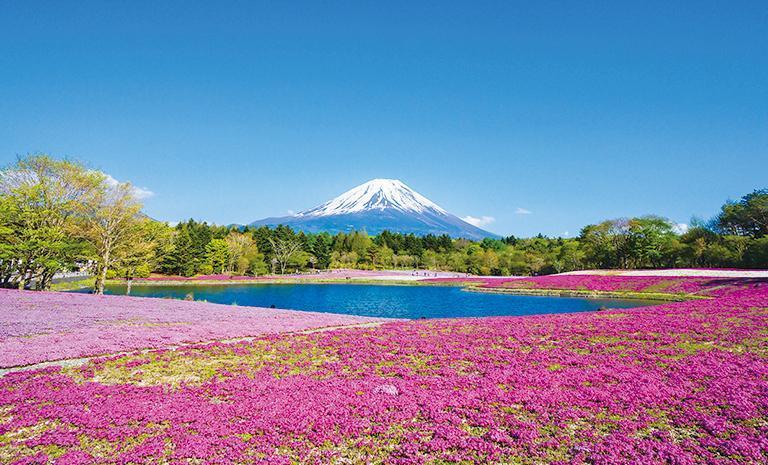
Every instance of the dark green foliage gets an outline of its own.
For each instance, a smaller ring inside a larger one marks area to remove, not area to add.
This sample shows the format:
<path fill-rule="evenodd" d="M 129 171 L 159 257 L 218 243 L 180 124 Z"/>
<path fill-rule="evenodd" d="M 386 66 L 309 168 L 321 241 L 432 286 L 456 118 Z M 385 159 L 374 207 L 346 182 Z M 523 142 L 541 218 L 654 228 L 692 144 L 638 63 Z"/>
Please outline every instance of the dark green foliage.
<path fill-rule="evenodd" d="M 328 233 L 323 233 L 311 236 L 311 241 L 310 252 L 316 259 L 315 267 L 319 269 L 326 269 L 330 266 L 331 258 L 330 250 L 333 239 Z"/>
<path fill-rule="evenodd" d="M 327 233 L 311 234 L 293 230 L 287 226 L 249 228 L 211 225 L 191 219 L 171 227 L 164 223 L 149 222 L 146 232 L 129 244 L 134 254 L 107 270 L 118 276 L 137 276 L 155 272 L 185 276 L 214 273 L 258 275 L 277 271 L 288 272 L 337 268 L 386 269 L 431 269 L 483 275 L 537 275 L 598 268 L 613 269 L 692 267 L 731 267 L 768 268 L 768 190 L 756 190 L 739 201 L 726 203 L 711 222 L 693 221 L 689 230 L 680 234 L 675 225 L 665 218 L 650 216 L 609 220 L 584 227 L 577 238 L 552 238 L 541 235 L 529 238 L 484 239 L 479 242 L 434 235 L 419 236 L 388 231 L 371 238 L 366 231 L 353 231 L 331 235 Z M 84 200 L 79 196 L 66 197 L 65 193 L 85 191 L 92 181 L 90 171 L 79 165 L 39 156 L 20 160 L 17 166 L 6 168 L 0 191 L 0 286 L 26 287 L 33 281 L 44 289 L 57 272 L 81 266 L 94 258 L 91 242 L 78 239 Z M 37 174 L 23 183 L 17 181 L 18 175 L 33 171 Z M 290 257 L 285 256 L 284 244 L 292 244 Z M 140 237 L 146 239 L 142 249 Z"/>
<path fill-rule="evenodd" d="M 173 247 L 163 261 L 162 270 L 164 273 L 184 276 L 192 276 L 197 272 L 196 264 L 202 256 L 195 254 L 199 252 L 194 246 L 189 227 L 187 223 L 181 223 L 176 228 L 176 235 L 173 241 Z"/>
<path fill-rule="evenodd" d="M 501 239 L 485 239 L 479 242 L 434 235 L 418 236 L 385 231 L 375 237 L 369 237 L 365 231 L 353 231 L 332 236 L 328 233 L 312 234 L 297 232 L 283 225 L 273 229 L 265 227 L 243 229 L 244 234 L 250 234 L 259 251 L 257 263 L 251 263 L 250 270 L 267 270 L 273 267 L 272 242 L 281 239 L 299 241 L 302 252 L 288 269 L 322 269 L 344 267 L 371 269 L 402 268 L 424 268 L 487 275 L 532 275 L 558 273 L 588 268 L 629 269 L 683 267 L 735 267 L 768 268 L 768 236 L 761 236 L 760 215 L 765 190 L 745 196 L 740 204 L 730 203 L 723 207 L 723 213 L 711 223 L 715 228 L 696 220 L 687 232 L 679 234 L 669 220 L 656 216 L 611 220 L 584 227 L 577 238 L 546 237 L 540 234 L 531 238 L 508 237 Z M 164 271 L 187 276 L 205 271 L 222 269 L 223 246 L 211 246 L 228 233 L 228 229 L 191 221 L 176 226 L 175 246 L 165 262 Z"/>
<path fill-rule="evenodd" d="M 716 220 L 716 224 L 719 230 L 724 234 L 753 237 L 758 238 L 768 235 L 768 189 L 757 190 L 745 196 L 738 202 L 728 202 L 722 207 L 721 211 Z"/>

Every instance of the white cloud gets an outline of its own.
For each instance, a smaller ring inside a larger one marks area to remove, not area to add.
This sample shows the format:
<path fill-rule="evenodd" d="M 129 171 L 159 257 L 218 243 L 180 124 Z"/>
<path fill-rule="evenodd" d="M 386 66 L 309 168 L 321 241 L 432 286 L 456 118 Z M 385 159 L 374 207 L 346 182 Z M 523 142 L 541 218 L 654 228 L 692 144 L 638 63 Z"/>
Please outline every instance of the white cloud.
<path fill-rule="evenodd" d="M 289 216 L 294 216 L 296 211 L 288 209 L 290 210 L 287 210 L 287 212 Z"/>
<path fill-rule="evenodd" d="M 570 232 L 569 231 L 565 231 L 562 233 L 562 237 L 567 238 L 570 236 Z"/>
<path fill-rule="evenodd" d="M 132 186 L 133 192 L 137 199 L 144 199 L 149 198 L 155 195 L 155 193 L 149 189 L 137 186 Z M 116 186 L 121 183 L 116 179 L 110 175 L 105 173 L 106 179 L 107 184 L 112 187 Z"/>
<path fill-rule="evenodd" d="M 516 214 L 521 215 L 525 215 L 532 214 L 532 212 L 531 211 L 521 207 L 519 207 L 513 212 Z"/>
<path fill-rule="evenodd" d="M 673 231 L 677 233 L 678 234 L 685 234 L 689 229 L 689 225 L 685 223 L 677 223 L 673 225 Z"/>
<path fill-rule="evenodd" d="M 483 227 L 495 222 L 495 218 L 491 216 L 482 216 L 478 217 L 468 216 L 464 216 L 462 220 L 477 227 Z"/>

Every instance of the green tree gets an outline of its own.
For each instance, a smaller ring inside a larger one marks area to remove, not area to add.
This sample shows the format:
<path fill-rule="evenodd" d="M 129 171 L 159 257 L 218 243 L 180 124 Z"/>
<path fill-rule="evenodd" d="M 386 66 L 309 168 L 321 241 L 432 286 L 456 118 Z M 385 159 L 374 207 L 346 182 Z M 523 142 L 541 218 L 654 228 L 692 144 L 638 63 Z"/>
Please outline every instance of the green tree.
<path fill-rule="evenodd" d="M 231 230 L 224 240 L 226 241 L 228 255 L 227 270 L 228 273 L 235 273 L 240 275 L 245 274 L 249 267 L 250 261 L 257 250 L 255 242 L 250 234 Z"/>
<path fill-rule="evenodd" d="M 227 241 L 224 239 L 212 239 L 206 247 L 206 263 L 211 266 L 213 273 L 224 273 L 225 270 L 229 262 L 229 249 Z"/>
<path fill-rule="evenodd" d="M 768 236 L 764 236 L 750 242 L 747 248 L 745 255 L 744 265 L 749 268 L 754 268 L 763 269 L 768 268 Z"/>
<path fill-rule="evenodd" d="M 287 266 L 291 263 L 291 261 L 297 254 L 301 252 L 301 244 L 293 235 L 283 232 L 282 237 L 270 238 L 270 242 L 273 253 L 273 258 L 279 267 L 281 274 L 284 274 Z"/>
<path fill-rule="evenodd" d="M 127 294 L 130 294 L 133 278 L 142 278 L 149 277 L 153 269 L 159 267 L 162 254 L 169 249 L 173 230 L 163 223 L 144 218 L 140 222 L 138 231 L 129 245 L 130 249 L 129 253 L 123 254 L 121 258 L 117 263 L 116 275 L 125 278 L 127 283 Z"/>
<path fill-rule="evenodd" d="M 194 254 L 194 249 L 188 225 L 186 224 L 180 224 L 176 228 L 172 249 L 165 259 L 163 269 L 168 273 L 187 277 L 195 275 L 196 270 L 196 264 Z"/>
<path fill-rule="evenodd" d="M 627 253 L 629 266 L 635 268 L 656 268 L 674 263 L 674 253 L 677 242 L 677 236 L 674 231 L 673 226 L 669 220 L 656 216 L 646 216 L 629 220 L 628 229 Z"/>
<path fill-rule="evenodd" d="M 768 235 L 768 189 L 756 190 L 745 196 L 739 202 L 729 202 L 723 205 L 720 213 L 716 219 L 716 223 L 718 227 L 723 233 L 727 234 L 748 236 L 758 238 Z"/>
<path fill-rule="evenodd" d="M 31 155 L 18 159 L 16 163 L 0 170 L 0 193 L 3 197 L 4 221 L 3 229 L 9 241 L 4 247 L 5 263 L 12 266 L 11 277 L 4 278 L 22 290 L 34 280 L 39 289 L 48 288 L 53 277 L 57 272 L 77 266 L 84 258 L 85 243 L 73 234 L 73 223 L 82 213 L 85 198 L 98 188 L 101 181 L 100 174 L 87 169 L 81 164 L 71 161 L 54 159 L 46 155 Z"/>
<path fill-rule="evenodd" d="M 629 222 L 625 219 L 603 221 L 596 225 L 588 225 L 582 229 L 579 239 L 584 248 L 585 258 L 590 266 L 598 268 L 628 268 L 628 247 L 630 239 L 629 230 Z"/>
<path fill-rule="evenodd" d="M 95 253 L 96 275 L 94 290 L 96 294 L 103 294 L 108 270 L 117 267 L 124 260 L 128 260 L 136 253 L 143 254 L 142 248 L 136 245 L 142 241 L 142 232 L 143 220 L 140 216 L 142 205 L 136 196 L 133 187 L 128 183 L 111 184 L 102 174 L 98 188 L 91 191 L 84 203 L 85 213 L 77 227 L 78 235 L 88 241 Z"/>
<path fill-rule="evenodd" d="M 330 235 L 326 233 L 322 233 L 315 236 L 315 239 L 311 247 L 311 252 L 316 259 L 316 266 L 320 269 L 326 269 L 330 266 L 331 260 L 330 248 L 331 248 L 332 239 Z"/>

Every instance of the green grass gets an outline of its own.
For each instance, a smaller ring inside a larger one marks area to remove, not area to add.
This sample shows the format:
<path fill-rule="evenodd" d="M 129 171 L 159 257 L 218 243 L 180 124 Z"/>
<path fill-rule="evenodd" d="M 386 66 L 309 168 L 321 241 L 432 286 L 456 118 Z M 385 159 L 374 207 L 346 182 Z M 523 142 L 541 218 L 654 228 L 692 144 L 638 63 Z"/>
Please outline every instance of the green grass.
<path fill-rule="evenodd" d="M 582 297 L 591 298 L 612 298 L 636 300 L 663 301 L 678 301 L 711 299 L 711 297 L 706 296 L 680 293 L 676 294 L 657 292 L 615 291 L 600 291 L 576 289 L 556 289 L 534 288 L 527 289 L 523 288 L 487 288 L 475 286 L 468 286 L 463 289 L 468 291 L 475 292 L 497 293 L 519 295 L 548 296 Z"/>
<path fill-rule="evenodd" d="M 51 291 L 67 291 L 80 289 L 85 288 L 93 287 L 94 282 L 94 278 L 91 277 L 80 280 L 60 283 L 55 283 L 51 285 Z"/>

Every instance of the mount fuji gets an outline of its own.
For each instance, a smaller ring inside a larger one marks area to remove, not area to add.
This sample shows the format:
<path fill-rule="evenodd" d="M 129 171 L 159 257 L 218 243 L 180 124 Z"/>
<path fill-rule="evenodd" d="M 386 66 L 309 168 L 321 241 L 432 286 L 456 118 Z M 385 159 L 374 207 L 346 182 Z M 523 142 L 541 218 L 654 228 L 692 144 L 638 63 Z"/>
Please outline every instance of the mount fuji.
<path fill-rule="evenodd" d="M 267 218 L 251 223 L 250 226 L 275 226 L 280 224 L 289 226 L 297 230 L 314 233 L 323 231 L 333 233 L 364 230 L 375 236 L 385 230 L 403 233 L 411 233 L 421 236 L 429 234 L 441 235 L 446 234 L 452 237 L 478 240 L 488 237 L 495 238 L 499 236 L 472 225 L 447 211 L 398 180 L 388 179 L 374 179 L 352 189 L 331 200 L 311 209 L 286 217 Z"/>

